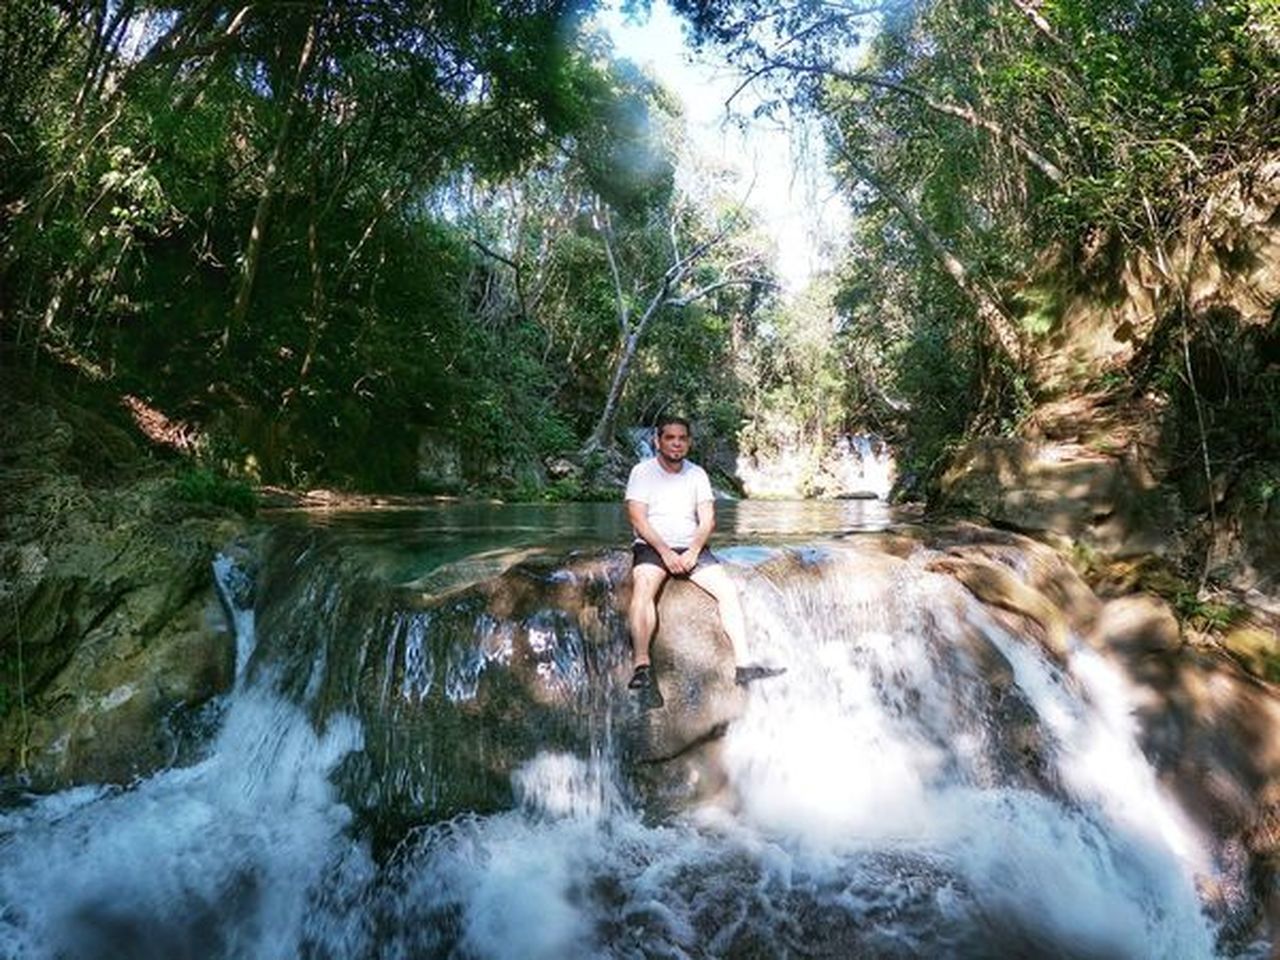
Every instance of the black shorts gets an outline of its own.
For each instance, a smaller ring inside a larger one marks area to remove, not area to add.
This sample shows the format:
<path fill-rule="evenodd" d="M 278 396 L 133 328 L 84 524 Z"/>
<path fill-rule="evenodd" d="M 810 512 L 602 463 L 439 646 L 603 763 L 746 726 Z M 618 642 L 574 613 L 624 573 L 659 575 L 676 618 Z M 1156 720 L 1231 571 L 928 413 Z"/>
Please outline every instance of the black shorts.
<path fill-rule="evenodd" d="M 643 541 L 633 542 L 633 566 L 638 566 L 644 564 L 654 565 L 666 570 L 665 566 L 658 551 L 648 543 Z M 696 567 L 717 565 L 721 562 L 709 549 L 704 546 L 698 556 Z M 675 576 L 688 576 L 688 574 L 671 574 Z M 682 552 L 679 548 L 675 548 L 677 553 Z"/>

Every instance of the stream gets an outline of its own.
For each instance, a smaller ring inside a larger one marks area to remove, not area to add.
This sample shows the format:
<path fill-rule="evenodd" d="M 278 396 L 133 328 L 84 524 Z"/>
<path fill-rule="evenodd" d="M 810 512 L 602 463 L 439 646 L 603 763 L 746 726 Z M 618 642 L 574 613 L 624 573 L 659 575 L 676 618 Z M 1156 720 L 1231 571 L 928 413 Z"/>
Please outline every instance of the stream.
<path fill-rule="evenodd" d="M 263 561 L 252 569 L 222 557 L 216 570 L 236 623 L 239 661 L 235 689 L 209 708 L 197 760 L 121 787 L 83 787 L 0 806 L 0 958 L 261 958 L 863 957 L 870 958 L 1203 958 L 1265 955 L 1265 946 L 1224 943 L 1202 893 L 1223 879 L 1205 838 L 1165 792 L 1139 749 L 1129 682 L 1111 661 L 1077 642 L 1064 665 L 1008 629 L 951 581 L 911 559 L 864 577 L 845 546 L 863 532 L 889 529 L 897 520 L 876 500 L 817 503 L 722 503 L 716 548 L 740 582 L 754 648 L 788 672 L 749 688 L 738 716 L 713 743 L 720 788 L 686 803 L 659 802 L 663 766 L 637 761 L 627 731 L 641 720 L 626 688 L 626 625 L 612 602 L 626 573 L 616 557 L 629 538 L 616 505 L 471 506 L 276 517 Z M 490 584 L 513 565 L 526 570 L 518 603 Z M 574 578 L 598 615 L 556 599 Z M 584 580 L 574 558 L 601 560 Z"/>

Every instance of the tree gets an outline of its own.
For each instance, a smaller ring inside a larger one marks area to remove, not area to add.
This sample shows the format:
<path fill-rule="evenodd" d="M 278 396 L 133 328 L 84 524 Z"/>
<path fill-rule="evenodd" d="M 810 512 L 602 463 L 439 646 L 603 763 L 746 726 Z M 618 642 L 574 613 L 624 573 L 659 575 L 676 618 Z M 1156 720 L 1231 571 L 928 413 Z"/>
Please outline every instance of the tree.
<path fill-rule="evenodd" d="M 701 39 L 726 51 L 770 111 L 781 107 L 814 111 L 826 121 L 833 162 L 845 172 L 853 204 L 865 213 L 875 206 L 867 190 L 886 201 L 877 211 L 878 232 L 858 232 L 858 255 L 866 265 L 852 274 L 883 286 L 888 278 L 864 260 L 876 257 L 884 270 L 914 270 L 890 285 L 897 295 L 928 290 L 914 322 L 901 325 L 897 335 L 932 345 L 947 325 L 965 339 L 956 319 L 976 318 L 990 347 L 973 353 L 974 414 L 985 422 L 1002 419 L 1024 391 L 1024 344 L 1046 328 L 1042 311 L 1017 304 L 1027 279 L 1051 250 L 1070 260 L 1087 238 L 1110 237 L 1117 246 L 1143 250 L 1156 263 L 1165 234 L 1192 216 L 1210 177 L 1273 140 L 1277 124 L 1279 35 L 1266 2 L 1203 3 L 1069 0 L 1045 6 L 1017 0 L 942 0 L 896 8 L 799 0 L 778 7 L 759 0 L 683 0 L 677 4 Z M 954 296 L 938 296 L 938 276 L 947 278 L 969 303 L 956 313 Z M 903 234 L 934 262 L 928 269 L 901 249 Z M 860 278 L 844 299 L 849 304 L 866 293 Z M 900 359 L 910 354 L 885 346 Z"/>
<path fill-rule="evenodd" d="M 663 227 L 669 242 L 666 258 L 646 271 L 643 264 L 629 270 L 619 254 L 620 243 L 608 207 L 598 204 L 592 221 L 606 256 L 614 286 L 619 342 L 609 388 L 602 410 L 584 446 L 585 453 L 602 448 L 612 441 L 621 397 L 628 382 L 639 347 L 651 323 L 662 314 L 683 311 L 729 287 L 763 287 L 772 285 L 759 251 L 749 250 L 727 259 L 715 257 L 730 247 L 730 238 L 743 227 L 735 212 L 703 238 L 688 237 L 692 210 L 676 208 L 666 212 L 665 224 L 660 221 L 646 225 L 650 233 Z"/>

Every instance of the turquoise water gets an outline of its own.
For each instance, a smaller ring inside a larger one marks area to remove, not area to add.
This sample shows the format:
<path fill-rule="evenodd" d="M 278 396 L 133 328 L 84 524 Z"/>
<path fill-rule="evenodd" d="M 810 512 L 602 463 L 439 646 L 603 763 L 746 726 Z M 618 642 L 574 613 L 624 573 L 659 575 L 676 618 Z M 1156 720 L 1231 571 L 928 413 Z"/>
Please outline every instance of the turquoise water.
<path fill-rule="evenodd" d="M 504 504 L 446 502 L 418 507 L 348 511 L 277 511 L 267 516 L 271 524 L 330 529 L 341 534 L 346 546 L 382 575 L 397 582 L 416 581 L 445 569 L 438 579 L 446 578 L 450 567 L 463 564 L 466 569 L 457 571 L 462 579 L 500 570 L 512 563 L 535 555 L 558 556 L 573 552 L 627 547 L 633 537 L 620 503 Z M 717 528 L 711 546 L 743 561 L 763 555 L 753 548 L 835 538 L 859 532 L 882 530 L 909 515 L 878 500 L 821 501 L 717 501 Z"/>

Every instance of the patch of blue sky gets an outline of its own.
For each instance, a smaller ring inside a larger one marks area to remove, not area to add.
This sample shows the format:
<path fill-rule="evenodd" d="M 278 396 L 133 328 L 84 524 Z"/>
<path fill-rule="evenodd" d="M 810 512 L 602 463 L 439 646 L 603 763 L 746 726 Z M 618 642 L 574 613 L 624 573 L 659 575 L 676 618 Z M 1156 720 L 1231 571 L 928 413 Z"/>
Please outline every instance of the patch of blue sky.
<path fill-rule="evenodd" d="M 811 118 L 784 113 L 771 118 L 752 115 L 762 99 L 750 85 L 743 89 L 741 74 L 711 54 L 694 53 L 687 45 L 683 25 L 664 0 L 655 0 L 648 16 L 641 21 L 626 17 L 617 1 L 601 14 L 600 23 L 613 39 L 616 54 L 643 66 L 681 100 L 690 136 L 696 148 L 690 161 L 704 172 L 721 172 L 732 180 L 734 192 L 758 216 L 775 244 L 778 274 L 787 292 L 799 292 L 813 277 L 830 268 L 848 230 L 849 212 L 842 194 L 826 169 L 822 133 Z"/>

